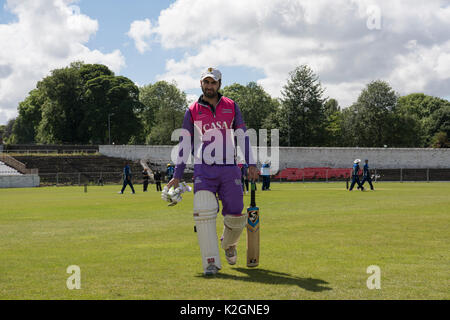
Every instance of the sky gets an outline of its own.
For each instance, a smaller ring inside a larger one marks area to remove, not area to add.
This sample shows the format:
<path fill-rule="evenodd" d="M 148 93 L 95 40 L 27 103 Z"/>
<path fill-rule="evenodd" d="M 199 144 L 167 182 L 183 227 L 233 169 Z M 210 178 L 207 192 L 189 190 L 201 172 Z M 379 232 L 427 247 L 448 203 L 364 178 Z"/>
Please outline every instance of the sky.
<path fill-rule="evenodd" d="M 314 70 L 325 89 L 325 96 L 336 99 L 343 108 L 350 106 L 369 82 L 376 80 L 385 80 L 401 95 L 417 92 L 450 99 L 450 0 L 377 0 L 171 0 L 0 0 L 0 124 L 5 124 L 8 120 L 17 116 L 17 107 L 42 78 L 50 74 L 51 70 L 67 66 L 74 61 L 105 64 L 118 75 L 126 76 L 140 86 L 163 80 L 174 82 L 192 101 L 200 94 L 199 79 L 203 70 L 209 67 L 218 67 L 223 73 L 223 87 L 236 82 L 244 85 L 254 80 L 274 97 L 279 97 L 291 71 L 301 64 L 306 64 Z"/>

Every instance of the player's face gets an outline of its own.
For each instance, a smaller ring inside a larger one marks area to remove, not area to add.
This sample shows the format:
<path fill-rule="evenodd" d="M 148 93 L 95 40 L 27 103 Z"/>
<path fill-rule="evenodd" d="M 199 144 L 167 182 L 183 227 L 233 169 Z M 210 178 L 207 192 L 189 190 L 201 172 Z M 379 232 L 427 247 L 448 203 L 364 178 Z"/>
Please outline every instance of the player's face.
<path fill-rule="evenodd" d="M 218 95 L 218 91 L 220 88 L 220 82 L 215 80 L 211 77 L 207 77 L 201 81 L 201 86 L 203 94 L 208 98 L 214 98 Z"/>

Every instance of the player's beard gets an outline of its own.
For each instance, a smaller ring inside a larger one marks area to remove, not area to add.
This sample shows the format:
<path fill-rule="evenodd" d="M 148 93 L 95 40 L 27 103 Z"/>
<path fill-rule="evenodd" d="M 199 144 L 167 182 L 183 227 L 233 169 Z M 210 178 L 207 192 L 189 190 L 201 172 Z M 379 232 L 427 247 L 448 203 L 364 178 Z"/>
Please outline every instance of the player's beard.
<path fill-rule="evenodd" d="M 209 99 L 212 99 L 217 97 L 218 95 L 218 91 L 217 91 L 213 89 L 205 89 L 202 85 L 202 91 L 205 97 Z"/>

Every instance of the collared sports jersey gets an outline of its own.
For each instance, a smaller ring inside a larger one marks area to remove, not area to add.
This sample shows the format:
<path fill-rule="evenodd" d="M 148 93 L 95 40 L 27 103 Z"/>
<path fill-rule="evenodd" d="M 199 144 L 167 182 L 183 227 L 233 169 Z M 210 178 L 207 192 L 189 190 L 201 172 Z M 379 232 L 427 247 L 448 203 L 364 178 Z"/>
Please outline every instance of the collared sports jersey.
<path fill-rule="evenodd" d="M 369 173 L 369 168 L 368 164 L 364 164 L 363 169 L 363 176 L 367 176 L 371 175 Z"/>
<path fill-rule="evenodd" d="M 188 131 L 191 139 L 191 152 L 194 157 L 194 164 L 219 165 L 236 165 L 235 134 L 236 130 L 241 129 L 244 134 L 247 130 L 238 105 L 231 99 L 219 94 L 219 101 L 215 107 L 204 101 L 202 96 L 194 103 L 189 107 L 185 114 L 182 128 Z M 245 160 L 247 164 L 254 165 L 253 157 L 251 153 L 249 140 L 246 136 L 244 145 L 240 148 L 245 150 Z M 181 179 L 185 168 L 185 162 L 179 157 L 175 171 L 175 178 Z"/>
<path fill-rule="evenodd" d="M 356 164 L 353 164 L 352 175 L 354 176 L 358 176 L 360 168 L 358 163 L 354 163 Z"/>
<path fill-rule="evenodd" d="M 174 167 L 173 166 L 169 166 L 166 171 L 166 175 L 168 176 L 173 175 L 174 171 Z"/>
<path fill-rule="evenodd" d="M 131 179 L 132 173 L 131 175 L 131 170 L 129 166 L 130 165 L 126 165 L 124 168 L 124 178 L 128 178 L 129 176 Z"/>

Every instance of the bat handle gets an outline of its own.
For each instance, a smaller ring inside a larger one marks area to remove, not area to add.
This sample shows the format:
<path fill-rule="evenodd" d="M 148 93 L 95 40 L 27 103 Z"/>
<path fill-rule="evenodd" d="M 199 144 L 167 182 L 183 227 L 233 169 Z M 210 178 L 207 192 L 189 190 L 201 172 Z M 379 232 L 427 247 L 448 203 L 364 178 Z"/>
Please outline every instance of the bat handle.
<path fill-rule="evenodd" d="M 256 186 L 255 182 L 252 182 L 251 185 L 251 201 L 250 205 L 253 207 L 257 206 L 256 205 L 256 201 L 255 197 L 256 198 L 255 194 Z"/>

